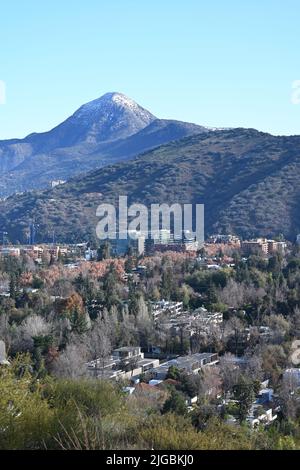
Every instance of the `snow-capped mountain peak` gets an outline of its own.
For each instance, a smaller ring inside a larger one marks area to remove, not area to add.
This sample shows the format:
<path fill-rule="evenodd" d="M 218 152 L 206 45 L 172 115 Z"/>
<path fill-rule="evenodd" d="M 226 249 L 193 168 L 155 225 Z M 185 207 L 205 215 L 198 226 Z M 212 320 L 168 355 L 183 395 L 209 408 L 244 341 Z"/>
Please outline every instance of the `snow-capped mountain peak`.
<path fill-rule="evenodd" d="M 156 119 L 151 113 L 123 94 L 115 92 L 106 93 L 106 94 L 99 98 L 83 105 L 74 113 L 70 120 L 88 130 L 87 140 L 92 141 L 109 141 L 127 137 L 143 129 Z"/>

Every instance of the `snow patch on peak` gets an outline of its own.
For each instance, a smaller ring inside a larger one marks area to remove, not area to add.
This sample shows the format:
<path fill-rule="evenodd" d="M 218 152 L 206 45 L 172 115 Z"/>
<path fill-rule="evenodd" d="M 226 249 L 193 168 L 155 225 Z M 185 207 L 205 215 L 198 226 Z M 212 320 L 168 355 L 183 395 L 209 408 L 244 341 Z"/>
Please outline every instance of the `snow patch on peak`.
<path fill-rule="evenodd" d="M 115 103 L 122 106 L 132 108 L 139 108 L 139 106 L 135 101 L 123 94 L 119 93 L 113 93 L 111 97 L 111 100 Z"/>
<path fill-rule="evenodd" d="M 89 117 L 94 116 L 99 113 L 107 113 L 116 112 L 117 108 L 130 111 L 142 116 L 151 120 L 156 118 L 152 114 L 140 106 L 133 100 L 125 95 L 121 93 L 115 92 L 110 92 L 105 94 L 99 98 L 87 103 L 82 106 L 75 112 L 73 116 L 80 119 Z"/>

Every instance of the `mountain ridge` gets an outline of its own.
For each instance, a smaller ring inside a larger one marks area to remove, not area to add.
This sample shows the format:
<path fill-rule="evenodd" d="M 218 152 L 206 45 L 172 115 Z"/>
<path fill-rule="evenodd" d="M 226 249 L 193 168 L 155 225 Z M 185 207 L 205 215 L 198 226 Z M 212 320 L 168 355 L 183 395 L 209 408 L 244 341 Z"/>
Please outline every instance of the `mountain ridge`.
<path fill-rule="evenodd" d="M 282 233 L 288 238 L 293 239 L 300 230 L 300 136 L 278 137 L 252 129 L 236 129 L 193 135 L 177 140 L 141 154 L 128 161 L 119 163 L 73 178 L 67 183 L 52 190 L 33 192 L 9 198 L 0 204 L 0 225 L 8 232 L 11 240 L 23 242 L 26 238 L 24 234 L 28 228 L 29 220 L 35 220 L 39 225 L 39 233 L 40 241 L 47 241 L 48 234 L 55 228 L 58 241 L 77 242 L 95 237 L 95 230 L 98 220 L 96 216 L 97 206 L 104 202 L 117 203 L 118 195 L 128 195 L 129 203 L 141 202 L 149 206 L 153 203 L 205 203 L 205 230 L 207 234 L 217 231 L 225 233 L 235 233 L 243 237 L 264 236 L 271 237 Z"/>
<path fill-rule="evenodd" d="M 31 133 L 23 139 L 13 139 L 0 141 L 0 195 L 4 197 L 16 192 L 48 187 L 51 180 L 60 179 L 68 179 L 77 174 L 101 167 L 119 160 L 126 159 L 167 142 L 195 133 L 209 131 L 204 127 L 179 121 L 161 120 L 131 99 L 120 93 L 112 92 L 83 105 L 68 118 L 60 124 L 49 131 L 41 133 Z M 156 128 L 151 126 L 144 139 L 142 132 L 155 122 Z"/>

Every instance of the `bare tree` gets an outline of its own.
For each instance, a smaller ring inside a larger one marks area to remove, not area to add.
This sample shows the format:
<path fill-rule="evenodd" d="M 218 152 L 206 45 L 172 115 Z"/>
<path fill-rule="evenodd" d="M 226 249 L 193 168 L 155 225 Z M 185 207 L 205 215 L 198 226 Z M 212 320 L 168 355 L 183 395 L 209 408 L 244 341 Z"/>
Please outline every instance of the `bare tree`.
<path fill-rule="evenodd" d="M 150 315 L 148 307 L 143 297 L 139 297 L 137 304 L 136 321 L 136 328 L 138 332 L 139 336 L 139 341 L 142 346 L 148 348 L 149 344 L 149 339 L 153 336 L 154 324 L 153 320 Z"/>
<path fill-rule="evenodd" d="M 237 382 L 242 372 L 241 371 L 240 367 L 236 364 L 234 355 L 230 353 L 226 353 L 224 356 L 220 357 L 219 366 L 222 383 L 223 390 L 224 394 L 231 392 L 234 386 Z"/>
<path fill-rule="evenodd" d="M 244 324 L 238 317 L 234 316 L 227 323 L 228 334 L 230 337 L 233 343 L 234 351 L 235 349 L 235 354 L 238 354 L 238 351 L 240 346 L 244 339 L 245 332 L 245 328 Z"/>
<path fill-rule="evenodd" d="M 109 325 L 106 323 L 108 322 L 98 317 L 93 323 L 93 325 L 89 332 L 86 335 L 85 339 L 87 346 L 90 360 L 96 361 L 95 371 L 95 375 L 98 376 L 98 364 L 100 365 L 100 369 L 103 373 L 105 362 L 109 357 L 111 353 L 111 346 Z"/>
<path fill-rule="evenodd" d="M 206 367 L 203 371 L 201 375 L 201 380 L 199 384 L 199 395 L 205 396 L 213 399 L 220 393 L 222 384 L 222 378 L 219 366 L 209 366 L 211 367 Z"/>
<path fill-rule="evenodd" d="M 68 344 L 66 348 L 54 362 L 52 366 L 52 370 L 54 374 L 59 377 L 68 378 L 78 378 L 87 375 L 87 367 L 86 363 L 88 358 L 88 352 L 86 347 L 82 341 L 75 341 L 72 343 Z"/>
<path fill-rule="evenodd" d="M 245 290 L 243 285 L 238 283 L 233 279 L 229 279 L 227 284 L 218 294 L 218 296 L 221 302 L 233 308 L 238 308 L 242 305 L 244 304 Z"/>
<path fill-rule="evenodd" d="M 279 398 L 281 406 L 281 410 L 285 418 L 292 420 L 296 420 L 300 410 L 298 390 L 298 382 L 292 377 L 285 377 L 281 383 L 279 390 Z"/>
<path fill-rule="evenodd" d="M 257 380 L 261 381 L 263 378 L 264 374 L 262 366 L 262 359 L 261 355 L 257 352 L 254 352 L 254 354 L 249 355 L 246 351 L 245 358 L 247 359 L 244 371 L 245 375 L 253 380 Z"/>
<path fill-rule="evenodd" d="M 288 320 L 287 320 L 282 316 L 284 315 L 270 315 L 270 316 L 266 318 L 266 325 L 270 327 L 272 334 L 272 341 L 276 344 L 281 344 L 283 341 L 285 337 L 289 332 L 291 327 L 291 325 Z"/>
<path fill-rule="evenodd" d="M 30 315 L 22 322 L 20 327 L 16 331 L 16 333 L 11 346 L 14 351 L 29 351 L 33 350 L 34 342 L 33 338 L 37 336 L 42 336 L 50 334 L 52 327 L 45 319 L 40 316 L 36 315 Z"/>

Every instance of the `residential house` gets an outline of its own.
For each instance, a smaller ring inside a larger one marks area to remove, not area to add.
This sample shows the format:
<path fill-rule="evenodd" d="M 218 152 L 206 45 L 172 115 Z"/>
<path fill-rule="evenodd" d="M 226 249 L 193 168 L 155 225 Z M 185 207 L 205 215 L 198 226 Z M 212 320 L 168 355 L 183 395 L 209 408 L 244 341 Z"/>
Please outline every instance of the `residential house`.
<path fill-rule="evenodd" d="M 183 371 L 189 374 L 195 374 L 199 372 L 202 368 L 214 365 L 219 362 L 218 358 L 218 354 L 214 353 L 195 353 L 195 354 L 184 356 L 180 356 L 175 359 L 166 362 L 151 370 L 151 372 L 155 379 L 163 380 L 167 377 L 168 371 L 171 366 L 174 366 L 183 372 Z"/>
<path fill-rule="evenodd" d="M 104 360 L 100 358 L 96 360 L 92 361 L 87 364 L 87 368 L 92 376 L 115 380 L 124 379 L 129 379 L 151 370 L 159 365 L 159 360 L 155 359 L 145 358 L 140 347 L 136 346 L 137 347 L 124 347 L 115 349 L 110 357 Z"/>
<path fill-rule="evenodd" d="M 154 302 L 151 302 L 152 312 L 154 319 L 155 319 L 161 315 L 164 314 L 177 315 L 175 316 L 180 315 L 183 311 L 183 302 L 179 302 L 167 301 L 163 299 L 163 300 L 158 301 Z"/>

